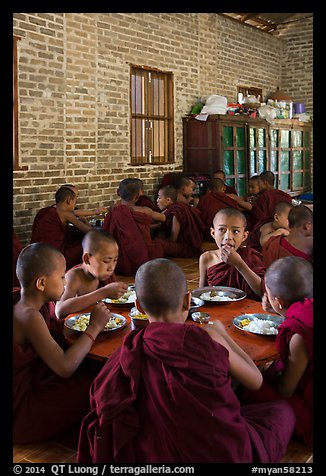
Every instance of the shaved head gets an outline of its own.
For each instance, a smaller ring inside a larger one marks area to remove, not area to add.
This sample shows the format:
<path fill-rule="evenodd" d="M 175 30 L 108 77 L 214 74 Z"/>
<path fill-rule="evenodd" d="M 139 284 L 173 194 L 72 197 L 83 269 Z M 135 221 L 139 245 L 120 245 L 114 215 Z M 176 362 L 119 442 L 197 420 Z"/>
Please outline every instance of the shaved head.
<path fill-rule="evenodd" d="M 225 189 L 225 185 L 223 180 L 219 178 L 214 178 L 209 180 L 206 186 L 206 190 L 221 192 Z"/>
<path fill-rule="evenodd" d="M 26 246 L 21 252 L 17 261 L 16 274 L 22 287 L 27 288 L 35 283 L 38 277 L 45 275 L 48 276 L 55 270 L 58 263 L 58 260 L 64 258 L 63 254 L 58 250 L 49 245 L 42 243 L 34 243 Z"/>
<path fill-rule="evenodd" d="M 93 229 L 86 233 L 83 238 L 82 242 L 83 252 L 87 252 L 92 255 L 99 251 L 100 248 L 103 243 L 117 244 L 116 239 L 112 235 L 107 232 L 103 230 L 97 230 Z"/>
<path fill-rule="evenodd" d="M 239 218 L 243 221 L 243 225 L 246 230 L 247 225 L 247 221 L 245 216 L 241 211 L 234 208 L 224 208 L 219 211 L 216 214 L 213 220 L 213 227 L 215 227 L 215 225 L 221 218 L 223 216 L 238 218 Z"/>
<path fill-rule="evenodd" d="M 275 207 L 275 212 L 276 214 L 280 214 L 288 212 L 293 208 L 292 204 L 287 202 L 278 202 Z"/>
<path fill-rule="evenodd" d="M 174 186 L 170 185 L 167 185 L 159 189 L 164 197 L 165 198 L 170 198 L 174 204 L 177 200 L 177 190 Z"/>
<path fill-rule="evenodd" d="M 309 262 L 303 258 L 294 256 L 288 256 L 274 261 L 267 269 L 265 275 L 265 283 L 273 297 L 278 297 L 291 304 L 297 301 L 302 301 L 306 298 L 313 298 L 313 268 L 310 262 Z"/>
<path fill-rule="evenodd" d="M 184 297 L 187 292 L 187 284 L 185 276 L 181 268 L 169 259 L 160 258 L 152 260 L 142 265 L 138 270 L 135 277 L 135 285 L 137 297 L 144 311 L 156 317 L 167 311 L 175 312 L 182 307 Z"/>
<path fill-rule="evenodd" d="M 118 193 L 122 200 L 130 201 L 134 199 L 141 190 L 141 184 L 139 179 L 131 178 L 126 178 L 120 182 L 118 190 Z"/>
<path fill-rule="evenodd" d="M 313 213 L 309 208 L 304 205 L 300 204 L 302 205 L 293 206 L 289 213 L 288 219 L 289 221 L 289 228 L 295 228 L 300 227 L 307 223 L 313 223 Z"/>

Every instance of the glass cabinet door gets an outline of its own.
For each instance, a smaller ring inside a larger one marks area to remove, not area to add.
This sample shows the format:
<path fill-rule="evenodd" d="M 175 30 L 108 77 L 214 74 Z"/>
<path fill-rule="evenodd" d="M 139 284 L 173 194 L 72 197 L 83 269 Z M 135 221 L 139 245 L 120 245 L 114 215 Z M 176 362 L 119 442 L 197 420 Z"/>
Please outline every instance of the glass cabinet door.
<path fill-rule="evenodd" d="M 249 125 L 248 130 L 249 138 L 248 136 L 249 162 L 249 172 L 250 176 L 260 173 L 268 169 L 268 131 L 267 127 L 262 127 Z"/>
<path fill-rule="evenodd" d="M 226 176 L 226 183 L 231 186 L 235 187 L 240 196 L 244 196 L 246 193 L 247 184 L 246 169 L 246 150 L 245 125 L 223 125 L 222 132 L 223 156 L 223 166 Z"/>

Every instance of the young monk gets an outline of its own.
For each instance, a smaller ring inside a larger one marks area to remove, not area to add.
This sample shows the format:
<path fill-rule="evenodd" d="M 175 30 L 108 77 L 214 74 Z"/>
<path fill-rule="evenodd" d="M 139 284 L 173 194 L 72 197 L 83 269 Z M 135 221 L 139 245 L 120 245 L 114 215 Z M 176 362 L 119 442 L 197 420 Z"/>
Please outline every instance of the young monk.
<path fill-rule="evenodd" d="M 246 197 L 245 196 L 245 200 L 252 204 L 256 201 L 257 198 L 260 191 L 260 179 L 259 175 L 254 175 L 248 179 L 248 193 Z"/>
<path fill-rule="evenodd" d="M 14 442 L 19 444 L 32 443 L 51 438 L 79 423 L 88 410 L 89 405 L 88 396 L 89 388 L 95 373 L 81 364 L 90 350 L 97 335 L 102 331 L 111 315 L 104 303 L 97 304 L 92 311 L 87 332 L 82 333 L 78 340 L 65 351 L 50 332 L 50 304 L 60 298 L 64 290 L 66 264 L 63 254 L 47 244 L 35 243 L 25 247 L 19 255 L 17 263 L 17 275 L 22 289 L 14 294 L 13 325 L 13 414 L 14 418 L 13 425 Z M 57 323 L 62 326 L 63 322 L 56 319 Z"/>
<path fill-rule="evenodd" d="M 259 251 L 261 251 L 263 245 L 273 236 L 285 236 L 289 234 L 289 226 L 288 217 L 289 213 L 292 208 L 292 204 L 285 202 L 278 202 L 275 207 L 275 212 L 272 221 L 267 221 L 264 225 L 259 226 L 261 222 L 254 227 L 250 232 L 248 240 L 247 245 L 252 247 Z"/>
<path fill-rule="evenodd" d="M 97 216 L 108 213 L 107 212 L 107 208 L 102 206 L 94 209 L 90 209 L 86 210 L 86 209 L 82 210 L 76 207 L 75 206 L 74 213 L 78 218 L 90 217 L 93 216 Z M 79 194 L 78 189 L 75 185 L 71 184 L 65 184 L 61 186 L 63 187 L 67 187 L 74 191 L 76 195 L 76 202 Z"/>
<path fill-rule="evenodd" d="M 191 296 L 188 292 L 185 275 L 175 263 L 166 259 L 155 259 L 141 266 L 137 272 L 135 280 L 137 304 L 149 317 L 149 325 L 145 328 L 130 332 L 119 350 L 115 352 L 94 381 L 90 394 L 91 412 L 84 418 L 81 428 L 76 462 L 83 464 L 100 463 L 196 463 L 278 462 L 283 457 L 295 423 L 292 408 L 284 401 L 241 407 L 231 387 L 231 377 L 236 377 L 248 388 L 259 389 L 262 379 L 261 373 L 245 352 L 234 342 L 220 321 L 211 326 L 202 326 L 186 323 Z"/>
<path fill-rule="evenodd" d="M 65 256 L 68 269 L 80 263 L 82 256 L 82 252 L 81 237 L 74 234 L 69 224 L 71 224 L 80 231 L 82 235 L 91 229 L 91 225 L 81 222 L 76 216 L 74 212 L 77 198 L 75 192 L 68 187 L 60 187 L 55 194 L 55 200 L 56 204 L 41 209 L 35 216 L 32 229 L 31 243 L 40 242 L 46 243 L 58 249 Z"/>
<path fill-rule="evenodd" d="M 177 189 L 177 202 L 182 203 L 189 205 L 192 203 L 195 190 L 196 186 L 195 182 L 189 177 L 182 174 L 176 174 L 172 181 L 172 185 Z"/>
<path fill-rule="evenodd" d="M 140 186 L 139 197 L 135 204 L 135 206 L 144 206 L 149 208 L 156 212 L 160 212 L 160 211 L 156 203 L 150 199 L 151 198 L 146 195 L 145 196 L 143 182 L 142 180 L 137 178 L 136 180 L 138 181 Z"/>
<path fill-rule="evenodd" d="M 111 208 L 110 212 L 105 217 L 102 229 L 114 236 L 119 247 L 119 256 L 117 265 L 117 269 L 120 274 L 130 276 L 134 275 L 139 266 L 150 259 L 157 257 L 163 257 L 165 253 L 163 240 L 152 240 L 150 230 L 151 225 L 153 220 L 163 222 L 166 218 L 164 214 L 156 212 L 147 207 L 142 207 L 134 206 L 139 197 L 140 186 L 139 181 L 133 178 L 128 178 L 120 181 L 118 192 L 121 200 Z"/>
<path fill-rule="evenodd" d="M 260 174 L 259 179 L 260 192 L 259 193 L 257 199 L 254 203 L 251 211 L 247 212 L 246 216 L 247 216 L 249 228 L 251 231 L 255 226 L 259 227 L 269 221 L 273 221 L 273 217 L 277 203 L 282 202 L 292 203 L 292 199 L 290 195 L 279 189 L 274 188 L 275 177 L 272 171 L 265 171 Z"/>
<path fill-rule="evenodd" d="M 252 248 L 240 246 L 247 239 L 248 233 L 246 230 L 246 219 L 241 211 L 231 208 L 226 208 L 219 211 L 214 218 L 211 233 L 217 245 L 217 249 L 204 252 L 199 259 L 199 275 L 200 273 L 199 287 L 210 286 L 227 286 L 237 288 L 246 292 L 248 298 L 255 300 L 260 300 L 263 293 L 263 279 L 265 271 L 261 254 Z"/>
<path fill-rule="evenodd" d="M 225 170 L 219 169 L 212 173 L 211 177 L 212 179 L 216 179 L 217 178 L 222 180 L 225 185 L 225 193 L 237 195 L 237 192 L 235 188 L 226 184 L 226 175 L 224 171 Z"/>
<path fill-rule="evenodd" d="M 159 189 L 157 202 L 159 209 L 165 212 L 166 220 L 161 226 L 159 236 L 165 240 L 176 244 L 175 249 L 170 248 L 168 255 L 166 252 L 165 256 L 183 257 L 186 258 L 199 256 L 201 252 L 201 248 L 203 240 L 204 226 L 201 217 L 200 211 L 195 207 L 193 207 L 186 203 L 177 201 L 178 194 L 176 188 L 171 185 Z"/>
<path fill-rule="evenodd" d="M 292 207 L 288 216 L 289 230 L 288 234 L 272 237 L 264 243 L 262 250 L 263 262 L 267 268 L 273 261 L 286 256 L 298 256 L 304 258 L 312 263 L 313 257 L 313 212 L 303 204 Z"/>
<path fill-rule="evenodd" d="M 268 312 L 275 312 L 285 317 L 285 319 L 278 328 L 275 344 L 280 353 L 280 358 L 273 363 L 268 370 L 264 372 L 264 384 L 260 390 L 253 392 L 246 391 L 245 401 L 254 402 L 284 399 L 291 405 L 296 415 L 296 421 L 295 434 L 307 443 L 312 443 L 313 437 L 312 425 L 313 407 L 313 269 L 311 264 L 303 258 L 291 256 L 275 260 L 267 270 L 265 276 L 266 295 L 264 296 L 263 303 L 264 310 Z"/>
<path fill-rule="evenodd" d="M 67 315 L 87 308 L 106 298 L 117 299 L 123 295 L 128 289 L 128 285 L 122 282 L 117 281 L 114 272 L 118 259 L 119 251 L 117 243 L 113 236 L 102 230 L 97 230 L 93 229 L 84 236 L 82 244 L 83 248 L 83 252 L 82 263 L 69 270 L 65 275 L 66 283 L 64 292 L 56 305 L 56 315 L 60 318 L 66 317 Z"/>
<path fill-rule="evenodd" d="M 232 195 L 225 193 L 226 187 L 222 179 L 216 178 L 208 181 L 206 188 L 206 193 L 200 197 L 197 207 L 200 211 L 202 220 L 205 226 L 205 238 L 209 241 L 213 241 L 210 231 L 215 216 L 218 211 L 224 208 L 234 208 L 239 210 L 251 209 L 251 204 L 247 202 L 237 195 L 232 194 Z"/>

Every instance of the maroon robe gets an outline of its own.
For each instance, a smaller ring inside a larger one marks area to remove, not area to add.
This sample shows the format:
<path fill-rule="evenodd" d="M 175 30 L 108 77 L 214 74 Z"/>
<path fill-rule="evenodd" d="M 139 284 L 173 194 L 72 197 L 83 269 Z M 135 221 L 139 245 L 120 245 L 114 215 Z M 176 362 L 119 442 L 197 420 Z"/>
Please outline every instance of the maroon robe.
<path fill-rule="evenodd" d="M 144 206 L 149 208 L 156 212 L 161 212 L 161 211 L 155 202 L 152 201 L 149 197 L 145 195 L 141 195 L 135 204 L 137 206 Z"/>
<path fill-rule="evenodd" d="M 288 402 L 292 407 L 296 415 L 295 435 L 299 437 L 307 444 L 312 443 L 313 439 L 313 299 L 305 299 L 304 302 L 297 302 L 292 304 L 288 309 L 286 313 L 286 318 L 278 328 L 278 332 L 275 343 L 277 348 L 280 353 L 280 359 L 276 360 L 268 370 L 264 372 L 264 382 L 261 388 L 255 392 L 246 391 L 244 400 L 252 403 L 276 400 L 282 398 Z M 309 359 L 308 365 L 303 375 L 300 380 L 294 393 L 291 397 L 287 398 L 282 397 L 275 389 L 278 381 L 278 373 L 282 371 L 287 360 L 289 349 L 289 342 L 294 334 L 298 334 L 304 339 Z"/>
<path fill-rule="evenodd" d="M 228 186 L 230 185 L 225 184 L 225 193 L 238 195 L 236 189 L 232 186 Z"/>
<path fill-rule="evenodd" d="M 255 225 L 261 223 L 260 227 L 267 222 L 272 222 L 274 218 L 275 207 L 279 202 L 283 202 L 292 203 L 292 199 L 290 195 L 283 191 L 278 189 L 273 189 L 267 190 L 258 194 L 257 198 L 252 207 L 251 211 L 245 213 L 248 221 L 249 229 L 253 229 Z"/>
<path fill-rule="evenodd" d="M 237 288 L 242 290 L 247 293 L 247 298 L 252 299 L 260 302 L 262 298 L 255 293 L 241 274 L 235 267 L 223 262 L 216 264 L 207 269 L 207 281 L 209 286 L 225 286 Z M 261 254 L 255 250 L 249 247 L 240 247 L 237 251 L 245 262 L 250 268 L 253 271 L 262 278 L 262 293 L 264 289 L 264 277 L 266 268 L 264 266 Z"/>
<path fill-rule="evenodd" d="M 203 240 L 203 234 L 205 228 L 201 218 L 201 213 L 197 208 L 181 202 L 176 202 L 168 207 L 165 211 L 166 221 L 162 224 L 161 229 L 167 239 L 171 234 L 173 218 L 175 216 L 180 225 L 180 230 L 178 238 L 175 244 L 175 252 L 172 254 L 172 250 L 168 250 L 165 256 L 184 257 L 184 258 L 197 257 L 201 254 L 201 248 Z"/>
<path fill-rule="evenodd" d="M 68 269 L 81 262 L 82 258 L 82 251 L 81 236 L 74 236 L 73 230 L 70 230 L 71 226 L 67 224 L 65 226 L 61 221 L 54 205 L 40 209 L 36 216 L 35 216 L 32 229 L 31 243 L 40 242 L 48 244 L 59 250 L 65 256 L 67 268 Z"/>
<path fill-rule="evenodd" d="M 62 378 L 55 374 L 42 360 L 32 345 L 28 341 L 22 346 L 13 341 L 13 439 L 15 444 L 23 444 L 39 442 L 53 437 L 80 423 L 83 417 L 89 410 L 89 404 L 88 391 L 94 376 L 87 372 L 83 371 L 81 367 L 69 378 Z M 40 311 L 54 339 L 62 346 L 64 341 L 62 334 L 63 321 L 56 318 L 54 314 L 55 303 L 48 303 L 43 306 Z M 20 290 L 15 290 L 14 295 L 14 303 L 18 302 Z"/>
<path fill-rule="evenodd" d="M 119 256 L 116 270 L 120 274 L 130 276 L 134 275 L 139 267 L 144 263 L 155 258 L 160 258 L 164 256 L 164 248 L 161 243 L 161 240 L 152 240 L 150 232 L 151 216 L 145 213 L 132 210 L 128 205 L 118 204 L 112 208 L 105 218 L 102 229 L 113 235 L 117 242 L 119 247 Z"/>
<path fill-rule="evenodd" d="M 16 268 L 18 257 L 23 247 L 18 238 L 15 232 L 13 230 L 13 287 L 20 287 L 20 284 L 16 274 Z"/>
<path fill-rule="evenodd" d="M 205 226 L 205 238 L 210 241 L 214 240 L 213 239 L 210 233 L 210 229 L 213 225 L 213 220 L 217 212 L 225 208 L 234 208 L 240 210 L 237 202 L 233 198 L 229 197 L 223 192 L 209 192 L 202 196 L 201 196 L 197 205 L 197 209 L 200 210 L 202 220 Z"/>
<path fill-rule="evenodd" d="M 197 326 L 186 324 L 151 323 L 145 328 L 130 332 L 125 338 L 121 348 L 114 353 L 93 382 L 90 393 L 91 411 L 84 419 L 81 428 L 76 462 L 83 464 L 96 463 L 146 463 L 267 462 L 278 462 L 283 457 L 294 426 L 294 414 L 287 402 L 273 402 L 273 407 L 268 404 L 241 406 L 231 387 L 228 352 L 224 347 L 212 340 L 206 332 Z"/>
<path fill-rule="evenodd" d="M 279 235 L 272 237 L 263 245 L 262 250 L 263 261 L 266 268 L 274 261 L 280 258 L 288 256 L 296 256 L 301 257 L 305 259 L 310 262 L 312 262 L 312 255 L 309 255 L 300 250 L 296 248 L 288 242 L 284 236 Z"/>

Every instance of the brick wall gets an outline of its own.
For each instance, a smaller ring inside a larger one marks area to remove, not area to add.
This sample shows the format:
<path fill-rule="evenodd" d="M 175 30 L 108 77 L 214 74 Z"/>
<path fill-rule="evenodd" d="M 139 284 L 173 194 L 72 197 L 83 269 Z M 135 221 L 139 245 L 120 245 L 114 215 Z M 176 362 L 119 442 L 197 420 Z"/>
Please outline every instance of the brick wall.
<path fill-rule="evenodd" d="M 289 30 L 290 37 L 268 35 L 215 14 L 202 13 L 15 13 L 14 18 L 14 34 L 21 36 L 18 47 L 20 165 L 28 169 L 14 172 L 13 195 L 14 227 L 23 244 L 29 242 L 33 218 L 39 209 L 54 202 L 54 194 L 60 184 L 67 182 L 76 184 L 79 188 L 79 208 L 93 207 L 101 204 L 108 206 L 115 202 L 117 185 L 125 177 L 135 176 L 144 180 L 145 192 L 154 197 L 160 178 L 167 172 L 182 169 L 182 117 L 188 113 L 197 98 L 215 93 L 227 96 L 229 102 L 236 100 L 237 85 L 248 85 L 262 88 L 264 97 L 279 85 L 288 91 L 292 80 L 288 69 L 283 67 L 283 61 L 295 55 L 295 45 L 303 52 L 304 45 L 294 27 Z M 175 163 L 166 166 L 130 166 L 129 113 L 130 64 L 143 65 L 174 73 L 175 128 Z M 307 72 L 301 76 L 297 91 L 310 93 L 312 76 Z M 306 22 L 307 40 L 312 48 L 312 23 Z M 295 60 L 290 69 L 295 72 Z M 308 96 L 301 96 L 305 102 Z M 283 86 L 283 74 L 286 81 Z"/>

